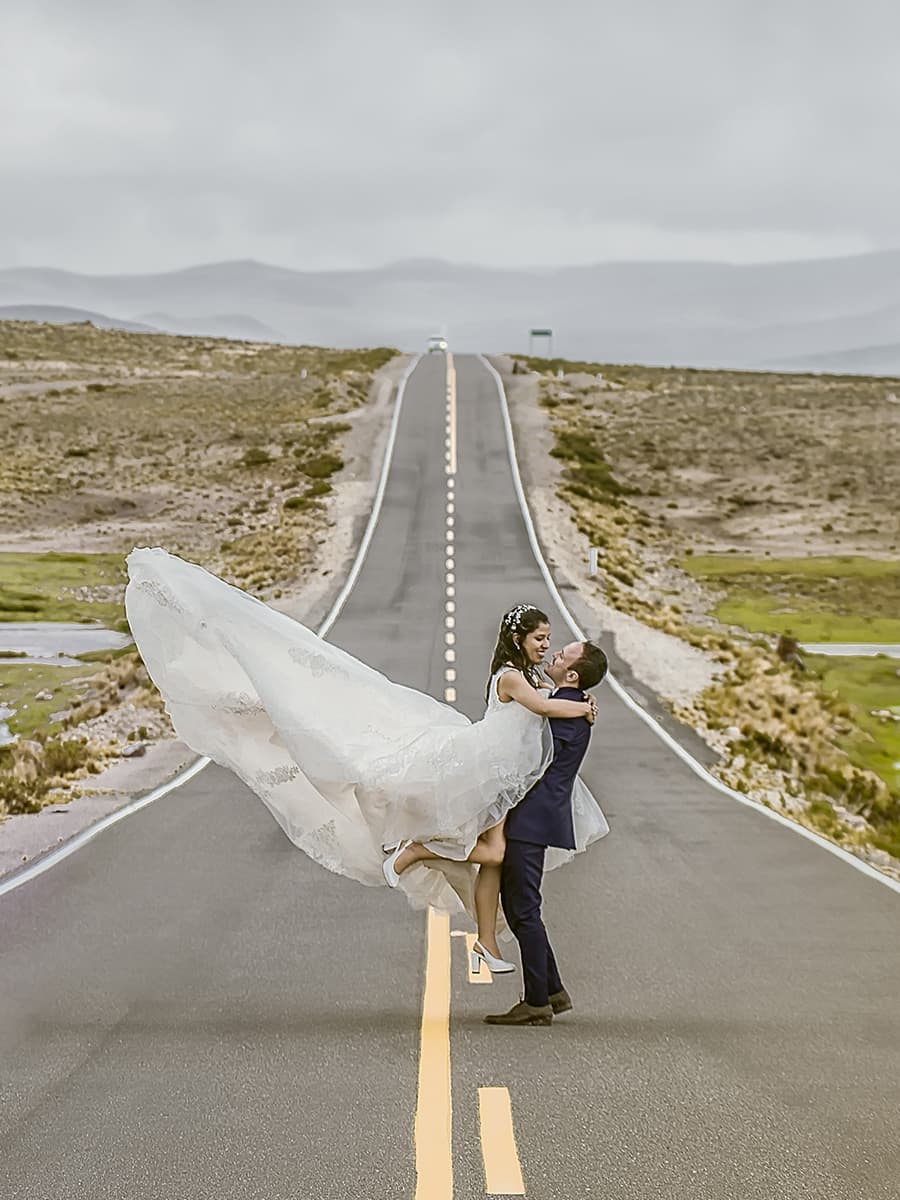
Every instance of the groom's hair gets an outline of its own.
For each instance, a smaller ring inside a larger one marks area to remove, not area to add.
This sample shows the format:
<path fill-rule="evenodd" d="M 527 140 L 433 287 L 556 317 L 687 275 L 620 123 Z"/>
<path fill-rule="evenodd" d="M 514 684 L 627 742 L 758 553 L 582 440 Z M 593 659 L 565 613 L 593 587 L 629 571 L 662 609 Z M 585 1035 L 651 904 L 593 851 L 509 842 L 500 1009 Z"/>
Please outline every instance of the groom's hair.
<path fill-rule="evenodd" d="M 608 661 L 605 653 L 600 647 L 586 640 L 582 645 L 582 655 L 568 668 L 578 673 L 579 685 L 583 691 L 593 687 L 602 681 L 608 670 Z"/>

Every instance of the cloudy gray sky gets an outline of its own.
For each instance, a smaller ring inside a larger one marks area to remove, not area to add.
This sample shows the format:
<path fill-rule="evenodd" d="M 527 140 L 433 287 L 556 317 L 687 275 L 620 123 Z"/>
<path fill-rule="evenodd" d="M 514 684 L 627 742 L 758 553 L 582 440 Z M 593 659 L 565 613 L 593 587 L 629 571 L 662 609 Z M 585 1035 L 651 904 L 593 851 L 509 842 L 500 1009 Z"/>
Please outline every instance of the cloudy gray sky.
<path fill-rule="evenodd" d="M 742 262 L 833 255 L 900 245 L 900 7 L 895 0 L 556 0 L 484 0 L 311 3 L 299 0 L 0 0 L 0 266 L 42 265 L 97 272 L 158 270 L 218 259 L 255 258 L 297 268 L 373 266 L 401 257 L 423 256 L 500 265 L 585 263 L 617 258 L 699 258 Z"/>

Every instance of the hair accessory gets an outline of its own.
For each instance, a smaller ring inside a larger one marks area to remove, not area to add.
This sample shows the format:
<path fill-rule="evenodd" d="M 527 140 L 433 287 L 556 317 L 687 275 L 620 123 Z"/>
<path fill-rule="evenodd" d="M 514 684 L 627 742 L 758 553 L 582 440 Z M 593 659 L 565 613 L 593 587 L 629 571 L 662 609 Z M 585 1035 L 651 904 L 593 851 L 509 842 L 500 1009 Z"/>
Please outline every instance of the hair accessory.
<path fill-rule="evenodd" d="M 518 630 L 524 616 L 528 613 L 534 610 L 534 606 L 525 604 L 519 604 L 504 615 L 502 623 L 509 630 L 514 632 Z"/>

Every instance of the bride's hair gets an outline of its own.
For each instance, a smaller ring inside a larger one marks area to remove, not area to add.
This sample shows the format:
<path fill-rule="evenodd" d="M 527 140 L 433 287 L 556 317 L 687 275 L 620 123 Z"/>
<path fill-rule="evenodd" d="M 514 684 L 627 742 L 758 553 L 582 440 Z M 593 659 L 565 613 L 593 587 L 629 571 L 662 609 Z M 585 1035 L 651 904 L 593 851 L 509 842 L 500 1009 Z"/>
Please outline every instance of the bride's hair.
<path fill-rule="evenodd" d="M 501 621 L 498 636 L 491 663 L 489 679 L 486 688 L 486 700 L 490 694 L 490 681 L 500 667 L 508 664 L 520 670 L 532 685 L 537 688 L 539 676 L 525 654 L 523 644 L 525 637 L 543 624 L 549 624 L 549 619 L 543 611 L 531 605 L 521 604 L 506 612 Z"/>

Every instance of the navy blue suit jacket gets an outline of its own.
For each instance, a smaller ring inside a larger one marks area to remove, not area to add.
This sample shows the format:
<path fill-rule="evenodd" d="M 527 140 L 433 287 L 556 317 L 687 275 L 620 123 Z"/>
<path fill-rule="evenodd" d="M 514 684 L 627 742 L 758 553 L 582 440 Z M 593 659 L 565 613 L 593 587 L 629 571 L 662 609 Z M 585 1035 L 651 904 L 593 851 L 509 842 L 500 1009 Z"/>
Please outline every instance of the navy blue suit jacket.
<path fill-rule="evenodd" d="M 585 718 L 552 718 L 550 722 L 554 749 L 552 762 L 543 776 L 508 814 L 505 825 L 506 840 L 534 843 L 538 845 L 575 849 L 575 842 L 571 799 L 574 782 L 588 747 L 592 728 Z M 577 688 L 561 687 L 553 698 L 585 701 L 585 694 Z"/>

